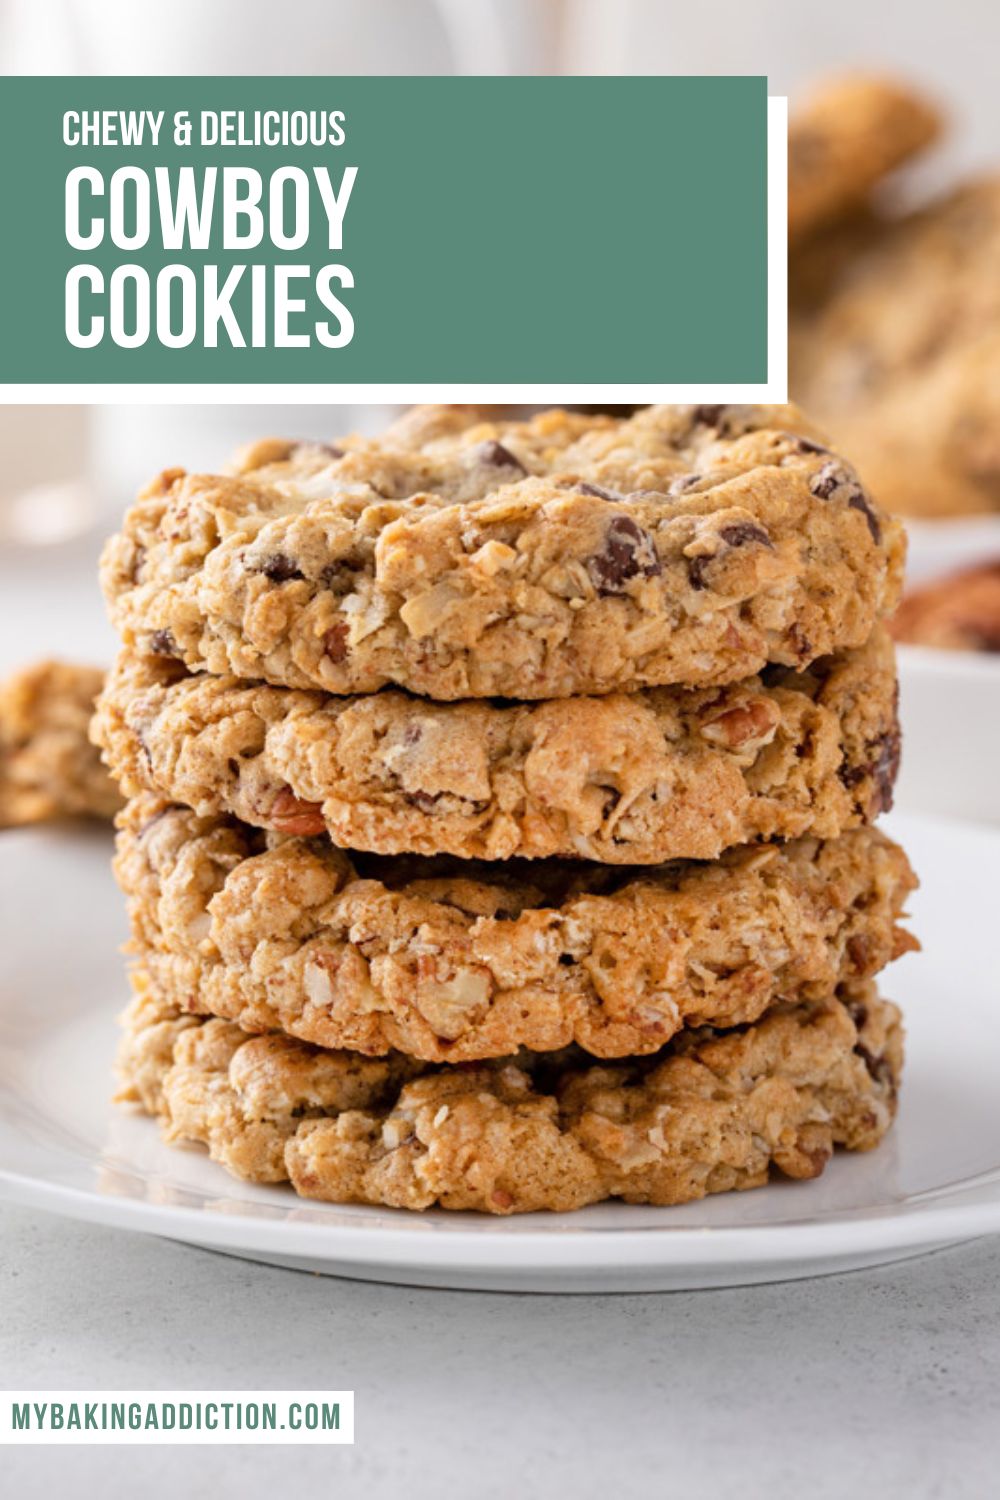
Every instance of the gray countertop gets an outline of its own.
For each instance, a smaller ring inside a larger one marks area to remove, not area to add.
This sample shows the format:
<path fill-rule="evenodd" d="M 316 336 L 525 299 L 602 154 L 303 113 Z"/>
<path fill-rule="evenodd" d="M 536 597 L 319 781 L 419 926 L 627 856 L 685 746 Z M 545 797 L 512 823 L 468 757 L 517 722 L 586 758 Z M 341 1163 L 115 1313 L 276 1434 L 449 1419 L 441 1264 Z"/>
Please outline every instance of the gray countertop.
<path fill-rule="evenodd" d="M 353 1448 L 8 1448 L 3 1461 L 8 1493 L 23 1500 L 67 1492 L 77 1500 L 122 1493 L 126 1484 L 145 1497 L 322 1493 L 368 1500 L 555 1495 L 754 1497 L 982 1497 L 995 1491 L 1000 1452 L 1000 1239 L 973 1243 L 879 1270 L 780 1285 L 687 1294 L 561 1297 L 439 1292 L 350 1282 L 278 1270 L 156 1240 L 6 1207 L 0 1213 L 0 1388 L 355 1389 L 357 1442 Z"/>

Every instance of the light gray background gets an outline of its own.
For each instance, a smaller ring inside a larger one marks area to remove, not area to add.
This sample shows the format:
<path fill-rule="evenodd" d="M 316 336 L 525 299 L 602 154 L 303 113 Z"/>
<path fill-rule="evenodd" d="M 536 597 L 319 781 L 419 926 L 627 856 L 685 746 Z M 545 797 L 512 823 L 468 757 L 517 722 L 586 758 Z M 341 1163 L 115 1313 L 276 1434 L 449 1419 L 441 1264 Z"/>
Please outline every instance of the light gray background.
<path fill-rule="evenodd" d="M 305 1497 L 319 1494 L 373 1500 L 570 1496 L 710 1500 L 840 1500 L 844 1495 L 978 1500 L 995 1493 L 1000 1455 L 1000 1314 L 996 1294 L 1000 1241 L 982 1241 L 886 1269 L 768 1287 L 652 1296 L 561 1297 L 438 1292 L 349 1282 L 267 1268 L 160 1241 L 9 1209 L 0 1212 L 0 1385 L 8 1387 L 356 1389 L 356 1443 L 353 1448 L 7 1449 L 0 1463 L 7 1494 L 22 1500 L 68 1494 L 78 1500 L 133 1491 L 152 1500 L 176 1496 Z"/>
<path fill-rule="evenodd" d="M 883 1270 L 773 1287 L 655 1297 L 520 1298 L 368 1286 L 267 1269 L 160 1242 L 5 1208 L 0 1214 L 0 1386 L 356 1388 L 358 1443 L 354 1449 L 7 1450 L 0 1464 L 6 1492 L 16 1496 L 229 1496 L 465 1497 L 538 1496 L 830 1497 L 878 1495 L 970 1500 L 996 1493 L 1000 1454 L 1000 1242 L 982 1242 Z M 1000 161 L 997 80 L 1000 8 L 993 0 L 954 0 L 947 7 L 909 0 L 721 0 L 699 5 L 668 0 L 565 0 L 562 66 L 588 72 L 766 72 L 774 92 L 796 92 L 819 72 L 863 64 L 901 72 L 937 92 L 955 118 L 952 139 L 923 172 L 926 181 Z M 160 31 L 195 25 L 199 45 L 184 52 L 184 71 L 438 71 L 449 62 L 442 20 L 424 0 L 284 0 L 282 6 L 239 0 L 247 26 L 221 24 L 229 0 L 179 0 L 170 10 L 148 8 Z M 155 71 L 157 61 L 130 62 L 125 53 L 144 39 L 116 25 L 113 58 L 59 24 L 73 8 L 68 0 L 0 0 L 6 66 L 33 71 Z M 38 599 L 38 630 L 7 593 L 0 656 L 12 660 L 59 643 L 61 609 L 81 586 L 84 542 L 49 556 L 49 600 Z M 494 8 L 514 18 L 509 50 L 523 70 L 541 66 L 559 6 L 512 1 Z M 107 655 L 110 641 L 89 588 L 76 641 L 79 655 Z M 67 413 L 46 424 L 46 446 L 74 424 Z M 152 34 L 148 51 L 178 67 Z M 119 5 L 141 27 L 142 7 Z"/>
<path fill-rule="evenodd" d="M 955 170 L 1000 166 L 1000 96 L 997 85 L 997 59 L 1000 54 L 1000 7 L 995 0 L 952 0 L 946 4 L 920 0 L 718 0 L 693 5 L 686 0 L 568 0 L 563 63 L 570 71 L 628 73 L 747 73 L 768 75 L 770 92 L 798 97 L 821 75 L 857 69 L 887 73 L 919 85 L 938 99 L 952 121 L 947 145 L 935 154 L 931 176 L 949 179 Z M 697 149 L 694 130 L 690 148 Z"/>
<path fill-rule="evenodd" d="M 941 172 L 956 165 L 996 165 L 1000 151 L 996 62 L 1000 52 L 1000 8 L 994 0 L 768 0 L 432 0 L 238 0 L 173 0 L 169 7 L 126 0 L 0 0 L 0 72 L 279 74 L 572 72 L 576 73 L 757 73 L 769 75 L 772 93 L 800 93 L 820 74 L 861 67 L 884 70 L 914 80 L 940 97 L 955 118 L 954 138 L 941 161 Z"/>

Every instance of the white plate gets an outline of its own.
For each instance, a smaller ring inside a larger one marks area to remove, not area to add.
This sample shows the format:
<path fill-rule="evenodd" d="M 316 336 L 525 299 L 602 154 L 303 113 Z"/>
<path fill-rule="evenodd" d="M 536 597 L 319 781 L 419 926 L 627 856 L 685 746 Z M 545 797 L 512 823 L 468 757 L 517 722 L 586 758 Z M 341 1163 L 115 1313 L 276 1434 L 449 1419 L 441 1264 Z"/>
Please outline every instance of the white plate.
<path fill-rule="evenodd" d="M 898 808 L 942 816 L 1000 823 L 1000 779 L 996 772 L 996 746 L 1000 739 L 1000 655 L 967 651 L 948 651 L 905 645 L 898 648 L 903 735 L 903 759 L 896 800 Z M 1000 557 L 1000 514 L 931 521 L 908 520 L 907 589 L 986 559 Z"/>
<path fill-rule="evenodd" d="M 496 1220 L 439 1211 L 420 1214 L 299 1202 L 289 1190 L 241 1185 L 197 1150 L 163 1146 L 153 1123 L 109 1104 L 115 1016 L 126 998 L 121 962 L 114 951 L 123 934 L 121 903 L 107 869 L 109 838 L 98 831 L 58 830 L 0 835 L 1 952 L 0 969 L 0 1185 L 10 1198 L 85 1219 L 168 1237 L 255 1259 L 348 1276 L 460 1288 L 543 1290 L 630 1290 L 732 1285 L 826 1273 L 898 1259 L 942 1244 L 1000 1229 L 1000 1008 L 996 940 L 1000 831 L 906 817 L 891 828 L 906 845 L 925 882 L 911 909 L 926 952 L 905 958 L 890 972 L 885 989 L 907 1008 L 909 1056 L 899 1120 L 883 1148 L 868 1156 L 839 1155 L 815 1183 L 784 1183 L 669 1210 L 606 1204 L 572 1215 L 535 1215 Z"/>
<path fill-rule="evenodd" d="M 925 520 L 904 518 L 909 541 L 906 572 L 906 582 L 909 589 L 962 568 L 1000 555 L 1000 515 L 985 515 Z"/>
<path fill-rule="evenodd" d="M 1000 743 L 1000 658 L 998 654 L 939 650 L 902 644 L 897 649 L 903 741 L 902 761 L 895 802 L 900 810 L 1000 824 L 1000 777 L 997 773 L 997 747 Z"/>

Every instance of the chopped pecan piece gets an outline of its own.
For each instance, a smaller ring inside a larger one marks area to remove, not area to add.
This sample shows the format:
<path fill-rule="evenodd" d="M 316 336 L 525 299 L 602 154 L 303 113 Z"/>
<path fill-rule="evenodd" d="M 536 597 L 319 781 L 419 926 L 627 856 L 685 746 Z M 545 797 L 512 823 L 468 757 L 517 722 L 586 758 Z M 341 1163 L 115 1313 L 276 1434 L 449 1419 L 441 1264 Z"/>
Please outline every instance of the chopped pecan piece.
<path fill-rule="evenodd" d="M 278 793 L 272 805 L 268 824 L 276 831 L 294 836 L 309 837 L 324 833 L 325 824 L 320 803 L 306 801 L 295 796 L 291 789 L 287 788 Z"/>
<path fill-rule="evenodd" d="M 704 739 L 727 750 L 743 753 L 758 750 L 773 739 L 781 719 L 780 709 L 771 699 L 760 698 L 747 700 L 702 723 L 700 732 Z"/>

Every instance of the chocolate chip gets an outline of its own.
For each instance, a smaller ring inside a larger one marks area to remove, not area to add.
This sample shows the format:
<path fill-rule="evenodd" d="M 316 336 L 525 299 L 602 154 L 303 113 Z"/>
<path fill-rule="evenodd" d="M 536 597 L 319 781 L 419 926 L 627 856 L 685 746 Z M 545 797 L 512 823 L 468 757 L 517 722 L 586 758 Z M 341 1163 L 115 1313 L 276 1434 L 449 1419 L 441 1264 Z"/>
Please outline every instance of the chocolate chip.
<path fill-rule="evenodd" d="M 176 657 L 180 654 L 174 637 L 170 629 L 158 629 L 151 633 L 149 640 L 149 648 L 152 654 L 159 656 Z"/>
<path fill-rule="evenodd" d="M 901 733 L 897 722 L 879 738 L 866 747 L 870 758 L 859 765 L 840 767 L 839 778 L 845 787 L 852 789 L 867 778 L 874 782 L 874 791 L 868 816 L 873 819 L 881 813 L 890 811 L 893 804 L 893 791 L 900 764 L 901 754 Z"/>
<path fill-rule="evenodd" d="M 831 462 L 826 464 L 810 477 L 809 488 L 812 494 L 818 498 L 825 499 L 831 498 L 839 486 L 850 483 L 849 477 L 844 469 L 836 463 Z"/>
<path fill-rule="evenodd" d="M 567 953 L 559 954 L 558 961 L 559 965 L 568 966 L 573 965 L 575 961 L 572 955 Z"/>
<path fill-rule="evenodd" d="M 528 470 L 514 454 L 500 442 L 493 440 L 488 440 L 478 445 L 475 451 L 475 456 L 481 464 L 491 467 L 515 469 L 523 474 L 527 474 Z"/>
<path fill-rule="evenodd" d="M 701 476 L 697 474 L 676 475 L 670 482 L 667 493 L 672 497 L 678 496 L 697 484 Z"/>
<path fill-rule="evenodd" d="M 568 404 L 565 409 L 571 411 L 587 414 L 604 415 L 619 417 L 629 416 L 644 408 L 640 405 L 628 404 Z"/>
<path fill-rule="evenodd" d="M 826 447 L 810 439 L 796 434 L 794 437 L 795 446 L 800 453 L 820 455 L 827 454 L 830 450 Z"/>
<path fill-rule="evenodd" d="M 863 492 L 860 492 L 851 496 L 848 502 L 849 507 L 862 513 L 865 517 L 873 540 L 877 545 L 881 543 L 882 537 L 880 524 L 871 506 Z"/>
<path fill-rule="evenodd" d="M 869 1012 L 867 1007 L 863 1002 L 854 1000 L 844 1000 L 845 1008 L 858 1031 L 860 1031 L 867 1022 Z M 850 946 L 856 939 L 850 939 L 848 945 L 849 952 Z"/>
<path fill-rule="evenodd" d="M 626 493 L 612 490 L 590 481 L 566 481 L 556 480 L 561 488 L 570 489 L 577 493 L 598 498 L 609 503 L 622 504 L 637 500 L 654 499 L 662 501 L 665 495 L 662 491 L 642 489 Z"/>
<path fill-rule="evenodd" d="M 773 551 L 773 545 L 768 534 L 764 528 L 752 522 L 738 522 L 720 527 L 718 534 L 721 540 L 729 547 L 737 547 L 752 543 L 758 543 Z"/>
<path fill-rule="evenodd" d="M 581 482 L 575 486 L 578 492 L 586 495 L 595 497 L 609 502 L 620 503 L 627 497 L 589 482 Z"/>
<path fill-rule="evenodd" d="M 871 771 L 876 787 L 876 797 L 877 807 L 872 811 L 872 816 L 891 810 L 893 803 L 893 792 L 900 765 L 901 755 L 901 735 L 898 723 L 882 737 Z"/>
<path fill-rule="evenodd" d="M 340 597 L 352 592 L 356 585 L 359 567 L 344 559 L 340 559 L 328 565 L 320 575 L 319 581 L 323 588 Z"/>
<path fill-rule="evenodd" d="M 865 492 L 854 476 L 839 463 L 832 461 L 825 464 L 810 478 L 809 487 L 812 494 L 821 499 L 827 500 L 838 496 L 838 492 L 849 508 L 855 509 L 864 515 L 873 540 L 877 544 L 881 544 L 882 534 L 878 519 Z"/>
<path fill-rule="evenodd" d="M 602 810 L 602 818 L 607 819 L 621 801 L 621 793 L 617 788 L 609 787 L 603 789 L 605 794 Z"/>
<path fill-rule="evenodd" d="M 773 545 L 768 534 L 764 528 L 753 522 L 734 522 L 719 528 L 718 537 L 726 547 L 733 548 L 751 544 L 759 544 L 773 551 Z M 709 565 L 717 559 L 714 555 L 694 557 L 688 561 L 688 576 L 691 587 L 697 591 L 704 590 L 708 585 L 706 575 Z"/>
<path fill-rule="evenodd" d="M 885 1056 L 877 1056 L 871 1052 L 869 1048 L 859 1041 L 854 1048 L 854 1052 L 861 1057 L 873 1081 L 888 1084 L 892 1089 L 893 1083 L 891 1066 Z"/>
<path fill-rule="evenodd" d="M 417 791 L 405 794 L 406 801 L 424 812 L 431 812 L 442 794 L 432 794 L 421 791 Z"/>
<path fill-rule="evenodd" d="M 759 409 L 751 405 L 731 404 L 707 404 L 699 405 L 691 409 L 691 422 L 693 427 L 703 427 L 713 430 L 717 435 L 731 437 L 761 427 Z"/>
<path fill-rule="evenodd" d="M 275 553 L 266 557 L 259 562 L 251 565 L 251 570 L 262 574 L 272 581 L 278 583 L 282 583 L 286 581 L 302 579 L 304 575 L 291 558 L 282 553 Z"/>
<path fill-rule="evenodd" d="M 603 549 L 588 559 L 586 564 L 589 575 L 599 595 L 606 596 L 623 592 L 627 583 L 638 576 L 649 578 L 661 574 L 662 568 L 652 537 L 630 517 L 619 515 L 612 520 L 608 528 Z"/>

